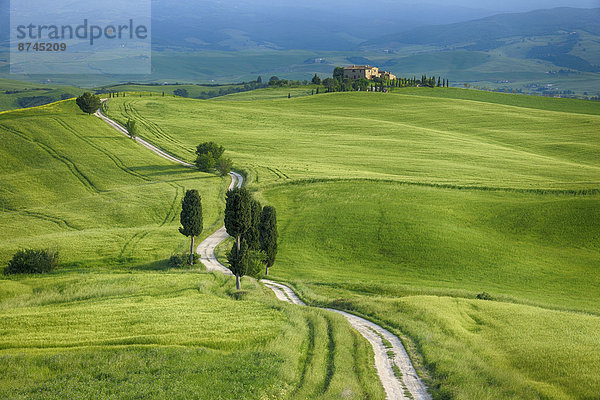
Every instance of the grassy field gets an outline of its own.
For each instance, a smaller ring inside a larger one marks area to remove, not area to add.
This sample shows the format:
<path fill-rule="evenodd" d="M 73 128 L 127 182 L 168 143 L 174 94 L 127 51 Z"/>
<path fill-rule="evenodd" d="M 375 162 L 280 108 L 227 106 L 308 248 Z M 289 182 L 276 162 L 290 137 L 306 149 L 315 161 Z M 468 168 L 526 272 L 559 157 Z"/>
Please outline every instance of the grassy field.
<path fill-rule="evenodd" d="M 239 93 L 230 94 L 213 99 L 216 101 L 249 101 L 264 100 L 287 99 L 289 94 L 292 98 L 310 96 L 316 93 L 317 85 L 309 85 L 305 86 L 288 88 L 283 87 L 277 88 L 268 88 Z M 324 91 L 323 87 L 319 86 L 319 90 Z"/>
<path fill-rule="evenodd" d="M 251 89 L 249 85 L 242 84 L 220 85 L 183 84 L 165 84 L 155 85 L 133 84 L 121 84 L 117 85 L 105 86 L 99 89 L 107 91 L 137 93 L 152 93 L 170 95 L 174 95 L 175 90 L 184 90 L 188 92 L 186 97 L 195 98 L 210 98 L 224 95 L 232 92 Z"/>
<path fill-rule="evenodd" d="M 370 361 L 374 358 L 369 344 L 340 316 L 306 308 L 300 309 L 277 301 L 271 292 L 251 279 L 244 280 L 242 291 L 236 291 L 231 278 L 202 272 L 202 268 L 168 269 L 165 262 L 171 254 L 186 249 L 189 241 L 177 232 L 180 204 L 185 189 L 197 188 L 202 194 L 205 228 L 200 240 L 222 224 L 223 198 L 229 180 L 191 170 L 163 160 L 117 132 L 97 118 L 82 114 L 72 100 L 36 108 L 0 114 L 1 155 L 0 184 L 0 256 L 4 264 L 17 249 L 30 246 L 57 248 L 63 265 L 55 272 L 45 276 L 17 276 L 0 278 L 0 351 L 0 398 L 178 398 L 263 399 L 267 398 L 314 399 L 382 399 L 385 395 Z"/>
<path fill-rule="evenodd" d="M 600 167 L 596 161 L 600 151 L 595 126 L 600 120 L 598 115 L 600 104 L 580 101 L 579 109 L 589 110 L 589 114 L 553 111 L 502 105 L 486 101 L 469 100 L 429 96 L 426 89 L 418 95 L 411 90 L 388 95 L 377 93 L 342 93 L 287 99 L 246 102 L 223 102 L 149 98 L 116 99 L 109 106 L 109 116 L 122 121 L 131 118 L 138 119 L 144 127 L 141 136 L 188 160 L 193 160 L 193 145 L 206 140 L 214 140 L 224 145 L 236 162 L 254 174 L 260 185 L 291 179 L 347 177 L 385 179 L 435 185 L 454 185 L 485 188 L 584 190 L 597 188 Z M 448 97 L 455 93 L 456 97 L 468 95 L 464 90 L 450 89 Z M 500 100 L 507 95 L 484 93 L 486 97 L 497 96 Z M 534 106 L 539 104 L 537 98 L 530 98 Z M 127 112 L 122 105 L 123 100 L 127 105 Z"/>
<path fill-rule="evenodd" d="M 484 290 L 503 300 L 598 313 L 600 278 L 597 273 L 600 257 L 600 244 L 596 233 L 600 230 L 600 196 L 579 196 L 443 189 L 385 182 L 374 182 L 357 180 L 274 186 L 264 191 L 262 196 L 277 206 L 282 239 L 279 263 L 285 266 L 277 270 L 277 276 L 298 282 L 307 281 L 324 287 L 350 283 L 360 291 L 369 291 L 368 287 L 374 284 L 373 292 L 388 292 L 395 296 L 424 293 L 473 297 Z"/>
<path fill-rule="evenodd" d="M 199 273 L 193 270 L 118 274 L 114 273 L 57 273 L 44 277 L 27 277 L 0 281 L 0 315 L 4 323 L 0 329 L 0 398 L 58 399 L 71 398 L 141 398 L 152 399 L 175 398 L 263 399 L 267 398 L 320 399 L 348 398 L 353 399 L 384 398 L 373 367 L 368 366 L 373 356 L 370 346 L 339 316 L 280 303 L 265 289 L 254 281 L 244 279 L 243 292 L 236 292 L 232 281 L 220 274 Z"/>
<path fill-rule="evenodd" d="M 120 136 L 99 119 L 82 114 L 72 100 L 34 109 L 0 114 L 0 134 L 2 139 L 0 173 L 0 223 L 3 228 L 0 234 L 0 259 L 5 263 L 17 249 L 29 246 L 58 248 L 64 263 L 91 266 L 147 266 L 153 263 L 162 263 L 172 254 L 186 248 L 188 240 L 177 232 L 179 221 L 179 208 L 185 189 L 199 189 L 204 201 L 205 229 L 203 237 L 211 233 L 220 225 L 219 216 L 223 208 L 223 195 L 229 182 L 216 176 L 193 171 L 166 161 L 144 149 L 125 136 Z"/>
<path fill-rule="evenodd" d="M 71 86 L 50 85 L 44 84 L 45 85 L 24 82 L 14 81 L 6 79 L 0 79 L 0 112 L 10 110 L 45 104 L 69 98 L 75 97 L 81 94 L 82 90 L 78 88 Z"/>
<path fill-rule="evenodd" d="M 140 98 L 119 101 L 110 104 L 110 115 L 117 119 L 137 118 L 144 127 L 141 136 L 191 161 L 190 145 L 210 139 L 224 144 L 237 166 L 247 171 L 251 187 L 262 201 L 277 206 L 280 224 L 280 253 L 273 277 L 293 283 L 307 301 L 356 311 L 383 323 L 402 336 L 439 399 L 590 399 L 600 391 L 598 341 L 599 316 L 597 267 L 600 261 L 598 231 L 600 148 L 596 128 L 600 122 L 600 104 L 591 102 L 546 99 L 459 90 L 407 90 L 385 95 L 377 93 L 346 93 L 286 99 L 223 102 Z M 475 300 L 476 293 L 489 292 L 496 301 Z"/>

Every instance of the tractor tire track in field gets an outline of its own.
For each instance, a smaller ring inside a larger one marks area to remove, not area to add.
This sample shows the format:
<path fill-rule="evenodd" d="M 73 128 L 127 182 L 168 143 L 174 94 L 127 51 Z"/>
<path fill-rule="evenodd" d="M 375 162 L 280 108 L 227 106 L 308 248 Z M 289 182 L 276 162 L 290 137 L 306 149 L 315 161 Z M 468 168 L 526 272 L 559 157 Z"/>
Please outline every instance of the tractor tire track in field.
<path fill-rule="evenodd" d="M 331 321 L 326 317 L 327 329 L 327 340 L 328 338 L 326 372 L 324 380 L 323 385 L 322 393 L 326 393 L 330 386 L 333 377 L 335 372 L 335 343 L 333 335 L 333 329 Z"/>
<path fill-rule="evenodd" d="M 88 190 L 95 193 L 99 193 L 100 191 L 90 179 L 78 168 L 76 164 L 67 157 L 59 153 L 51 147 L 41 142 L 32 139 L 23 133 L 1 124 L 0 127 L 6 131 L 14 134 L 18 136 L 22 139 L 36 145 L 50 155 L 51 157 L 64 164 L 69 170 L 82 184 Z"/>
<path fill-rule="evenodd" d="M 77 228 L 70 224 L 67 220 L 57 217 L 39 212 L 29 210 L 21 209 L 14 209 L 0 206 L 0 210 L 4 212 L 11 212 L 21 214 L 26 216 L 35 218 L 51 222 L 57 225 L 61 228 L 71 230 L 77 230 Z"/>
<path fill-rule="evenodd" d="M 111 153 L 107 150 L 97 145 L 88 139 L 81 135 L 72 127 L 65 122 L 57 118 L 53 118 L 57 123 L 70 132 L 75 136 L 86 143 L 92 147 L 105 155 L 120 169 L 124 172 L 137 178 L 141 179 L 145 181 L 150 181 L 152 180 L 148 177 L 132 170 L 124 164 L 122 160 L 117 156 Z"/>
<path fill-rule="evenodd" d="M 184 146 L 177 140 L 164 131 L 159 125 L 151 121 L 146 118 L 133 107 L 134 101 L 129 101 L 129 109 L 126 109 L 125 112 L 128 116 L 130 114 L 144 126 L 145 126 L 147 130 L 155 135 L 155 136 L 173 144 L 184 152 L 189 152 L 189 149 Z"/>
<path fill-rule="evenodd" d="M 178 204 L 178 200 L 180 195 L 179 189 L 185 190 L 184 189 L 173 184 L 169 184 L 175 189 L 175 194 L 174 198 L 166 215 L 164 219 L 160 225 L 161 227 L 166 225 L 167 223 L 172 222 L 175 220 L 177 214 L 176 209 Z"/>
<path fill-rule="evenodd" d="M 139 137 L 135 137 L 135 141 L 139 143 L 143 146 L 155 153 L 161 157 L 173 162 L 180 164 L 186 167 L 193 168 L 197 168 L 192 164 L 184 161 L 177 158 Z M 125 136 L 130 137 L 126 129 L 122 126 L 116 122 L 103 115 L 99 109 L 94 115 L 100 118 L 116 130 Z"/>
<path fill-rule="evenodd" d="M 375 354 L 375 366 L 385 391 L 387 400 L 431 400 L 432 398 L 426 387 L 418 376 L 406 351 L 399 338 L 384 328 L 368 320 L 343 311 L 332 309 L 325 309 L 339 314 L 345 317 L 354 329 L 369 341 Z M 228 275 L 232 275 L 228 268 L 219 263 L 215 255 L 215 249 L 221 242 L 229 237 L 224 227 L 222 227 L 202 242 L 197 248 L 196 252 L 201 255 L 201 260 L 206 266 L 208 270 L 220 271 Z M 307 306 L 290 287 L 270 280 L 260 280 L 267 288 L 271 289 L 279 300 L 301 306 Z M 323 385 L 325 390 L 328 388 L 334 372 L 333 347 L 335 344 L 331 326 L 328 320 L 329 353 L 328 357 L 327 374 Z M 193 166 L 166 153 L 141 139 L 135 138 L 138 142 L 162 157 L 186 166 Z M 106 117 L 98 111 L 95 115 L 101 118 L 120 132 L 127 135 L 127 131 L 117 123 Z M 243 177 L 235 172 L 231 172 L 232 181 L 229 189 L 243 186 Z M 401 378 L 396 376 L 394 372 L 394 364 L 401 372 Z M 393 346 L 389 350 L 384 344 L 384 338 Z M 388 351 L 393 351 L 394 358 L 388 357 Z M 303 377 L 306 372 L 307 363 L 304 367 Z"/>
<path fill-rule="evenodd" d="M 118 257 L 120 259 L 124 257 L 126 253 L 131 254 L 133 253 L 137 246 L 151 231 L 138 231 L 124 244 Z"/>
<path fill-rule="evenodd" d="M 343 311 L 332 309 L 325 309 L 343 315 L 355 330 L 368 340 L 372 346 L 375 354 L 375 365 L 385 391 L 387 399 L 414 400 L 432 400 L 425 386 L 418 376 L 406 351 L 399 338 L 379 325 L 360 317 Z M 263 279 L 261 282 L 275 293 L 276 297 L 280 300 L 299 305 L 305 305 L 289 287 L 283 284 Z M 394 364 L 402 372 L 402 378 L 396 376 L 394 372 Z M 385 338 L 393 347 L 387 348 L 383 341 Z M 390 359 L 387 352 L 391 350 L 394 354 L 394 358 Z"/>
<path fill-rule="evenodd" d="M 308 341 L 307 345 L 306 354 L 302 364 L 302 369 L 298 386 L 295 389 L 293 393 L 294 395 L 298 393 L 303 387 L 306 379 L 306 375 L 309 367 L 312 361 L 314 356 L 315 346 L 315 330 L 314 323 L 307 317 L 308 337 Z"/>
<path fill-rule="evenodd" d="M 174 144 L 181 144 L 172 137 L 164 132 L 164 130 L 157 124 L 153 122 L 148 120 L 144 117 L 134 108 L 130 102 L 130 107 L 127 113 L 131 113 L 133 117 L 140 121 L 149 131 L 154 133 L 156 136 Z"/>

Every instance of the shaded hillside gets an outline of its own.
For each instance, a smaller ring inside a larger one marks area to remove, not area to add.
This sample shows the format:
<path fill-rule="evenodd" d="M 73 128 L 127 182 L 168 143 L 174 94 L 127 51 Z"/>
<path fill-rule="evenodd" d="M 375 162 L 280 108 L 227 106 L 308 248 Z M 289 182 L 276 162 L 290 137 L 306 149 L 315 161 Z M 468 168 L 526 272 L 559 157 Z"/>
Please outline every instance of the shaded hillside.
<path fill-rule="evenodd" d="M 472 42 L 487 42 L 510 37 L 523 37 L 549 35 L 564 32 L 583 30 L 596 35 L 600 35 L 600 8 L 592 9 L 580 9 L 563 7 L 547 10 L 538 10 L 526 13 L 506 14 L 497 15 L 472 21 L 444 25 L 420 27 L 396 34 L 386 36 L 364 43 L 365 47 L 374 45 L 391 47 L 411 44 L 444 46 Z"/>

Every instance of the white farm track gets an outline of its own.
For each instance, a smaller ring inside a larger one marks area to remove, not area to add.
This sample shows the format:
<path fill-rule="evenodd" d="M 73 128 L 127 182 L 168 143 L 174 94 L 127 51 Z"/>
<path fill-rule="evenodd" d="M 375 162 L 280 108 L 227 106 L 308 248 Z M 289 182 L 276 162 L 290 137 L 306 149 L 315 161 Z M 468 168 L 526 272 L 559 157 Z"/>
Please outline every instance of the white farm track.
<path fill-rule="evenodd" d="M 431 396 L 428 392 L 426 387 L 417 374 L 411 361 L 400 339 L 389 331 L 382 327 L 368 320 L 343 311 L 332 309 L 325 309 L 344 316 L 355 330 L 368 340 L 372 346 L 375 356 L 374 364 L 386 394 L 386 398 L 390 400 L 431 400 Z M 228 275 L 232 275 L 229 269 L 220 263 L 215 256 L 215 249 L 223 241 L 229 237 L 224 226 L 223 226 L 198 245 L 196 252 L 201 256 L 201 260 L 208 270 L 221 272 Z M 279 300 L 300 306 L 307 306 L 290 287 L 278 282 L 264 279 L 260 281 L 272 291 Z M 163 158 L 187 167 L 194 167 L 194 165 L 181 160 L 140 138 L 136 136 L 135 140 L 143 146 Z M 127 130 L 122 126 L 104 115 L 99 110 L 95 114 L 120 133 L 129 136 Z M 232 179 L 229 189 L 243 186 L 243 177 L 239 174 L 231 171 L 230 175 Z"/>

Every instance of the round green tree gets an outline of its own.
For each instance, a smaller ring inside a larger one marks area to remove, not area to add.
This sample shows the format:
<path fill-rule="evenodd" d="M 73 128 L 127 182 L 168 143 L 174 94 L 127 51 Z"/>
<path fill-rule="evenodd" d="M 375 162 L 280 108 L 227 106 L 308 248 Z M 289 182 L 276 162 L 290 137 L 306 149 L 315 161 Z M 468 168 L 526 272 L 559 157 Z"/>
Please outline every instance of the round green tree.
<path fill-rule="evenodd" d="M 99 108 L 101 104 L 101 101 L 99 97 L 90 93 L 91 92 L 86 92 L 80 96 L 76 99 L 76 103 L 80 108 L 84 112 L 90 115 L 96 112 Z"/>

